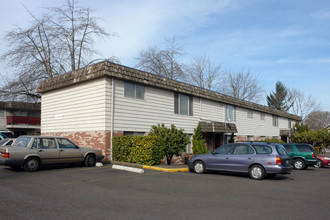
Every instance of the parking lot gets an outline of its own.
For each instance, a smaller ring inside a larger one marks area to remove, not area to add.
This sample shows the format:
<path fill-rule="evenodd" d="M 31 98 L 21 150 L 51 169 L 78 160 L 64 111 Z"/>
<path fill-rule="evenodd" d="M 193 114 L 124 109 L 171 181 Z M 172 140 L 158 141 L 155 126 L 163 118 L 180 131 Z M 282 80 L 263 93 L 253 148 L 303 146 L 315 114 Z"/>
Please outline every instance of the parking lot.
<path fill-rule="evenodd" d="M 1 216 L 7 219 L 142 219 L 327 219 L 329 215 L 330 175 L 330 168 L 319 169 L 313 168 L 300 171 L 294 170 L 291 175 L 279 175 L 274 178 L 267 178 L 261 181 L 251 180 L 247 175 L 219 173 L 211 173 L 200 175 L 187 172 L 170 173 L 148 170 L 141 174 L 134 173 L 112 169 L 110 164 L 105 166 L 91 168 L 66 166 L 46 168 L 37 172 L 29 173 L 21 171 L 16 171 L 6 167 L 0 167 L 1 194 L 0 210 Z"/>

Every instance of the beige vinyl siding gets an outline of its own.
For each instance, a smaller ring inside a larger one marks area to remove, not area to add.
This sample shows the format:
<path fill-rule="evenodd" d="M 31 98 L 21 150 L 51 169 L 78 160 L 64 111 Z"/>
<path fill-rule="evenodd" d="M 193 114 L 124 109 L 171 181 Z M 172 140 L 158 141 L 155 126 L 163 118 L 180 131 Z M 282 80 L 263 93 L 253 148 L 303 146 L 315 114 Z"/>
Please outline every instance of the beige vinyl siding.
<path fill-rule="evenodd" d="M 159 123 L 164 123 L 167 127 L 174 123 L 179 128 L 183 128 L 188 133 L 193 133 L 193 129 L 196 127 L 199 120 L 199 99 L 193 98 L 193 116 L 186 115 L 174 114 L 174 92 L 150 87 L 145 87 L 145 96 L 144 100 L 126 97 L 124 95 L 124 81 L 115 80 L 115 101 L 114 124 L 114 131 L 125 131 L 148 132 L 151 128 L 152 125 L 156 125 Z"/>
<path fill-rule="evenodd" d="M 217 102 L 211 101 L 209 100 L 201 99 L 201 109 L 202 109 L 200 118 L 203 120 L 217 121 L 220 122 L 224 121 L 224 105 L 221 104 Z M 200 99 L 195 99 L 198 100 Z"/>
<path fill-rule="evenodd" d="M 65 132 L 72 131 L 76 132 L 83 131 L 93 131 L 106 130 L 107 119 L 106 110 L 109 106 L 109 101 L 105 100 L 105 96 L 111 89 L 110 85 L 105 78 L 95 79 L 95 80 L 64 88 L 60 90 L 52 91 L 43 94 L 42 98 L 41 115 L 41 132 Z"/>
<path fill-rule="evenodd" d="M 265 114 L 265 120 L 261 120 L 260 117 L 261 112 L 253 111 L 253 118 L 248 118 L 247 115 L 247 109 L 240 108 L 236 108 L 236 124 L 238 131 L 237 135 L 241 135 L 268 136 L 279 136 L 280 125 L 279 127 L 273 127 L 272 119 L 272 115 L 268 114 Z M 283 118 L 279 118 L 279 123 L 283 123 Z"/>

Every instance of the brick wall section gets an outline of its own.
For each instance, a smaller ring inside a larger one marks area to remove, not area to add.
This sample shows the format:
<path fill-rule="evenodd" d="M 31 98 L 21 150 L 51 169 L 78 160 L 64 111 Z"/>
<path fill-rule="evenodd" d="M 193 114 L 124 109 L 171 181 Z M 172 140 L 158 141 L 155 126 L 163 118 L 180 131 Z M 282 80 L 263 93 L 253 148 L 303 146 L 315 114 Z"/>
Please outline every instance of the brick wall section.
<path fill-rule="evenodd" d="M 102 150 L 103 155 L 105 155 L 105 160 L 109 161 L 111 157 L 111 151 L 110 132 L 108 131 L 91 131 L 89 132 L 60 132 L 46 133 L 42 133 L 42 135 L 57 136 L 64 137 L 68 138 L 74 142 L 78 145 L 82 147 L 89 147 Z"/>
<path fill-rule="evenodd" d="M 248 141 L 248 136 L 237 136 L 239 135 L 235 136 L 235 142 L 244 142 Z M 253 136 L 252 141 L 262 141 L 260 136 Z M 272 139 L 272 136 L 266 136 L 265 139 Z"/>

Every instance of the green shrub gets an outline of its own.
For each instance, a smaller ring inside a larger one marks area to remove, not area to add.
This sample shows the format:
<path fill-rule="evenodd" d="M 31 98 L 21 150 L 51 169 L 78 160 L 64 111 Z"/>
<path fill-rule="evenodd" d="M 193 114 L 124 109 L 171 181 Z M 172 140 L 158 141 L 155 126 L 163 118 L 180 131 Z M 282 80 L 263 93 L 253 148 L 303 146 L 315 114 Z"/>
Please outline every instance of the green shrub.
<path fill-rule="evenodd" d="M 285 143 L 285 142 L 281 140 L 276 138 L 271 138 L 273 139 L 265 139 L 266 142 L 275 143 L 281 144 Z"/>
<path fill-rule="evenodd" d="M 330 135 L 329 131 L 326 129 L 322 129 L 318 130 L 309 130 L 301 132 L 296 132 L 292 138 L 292 141 L 296 143 L 305 143 L 313 145 L 315 147 L 319 147 L 323 148 L 329 145 Z"/>
<path fill-rule="evenodd" d="M 146 165 L 156 165 L 160 164 L 161 160 L 164 156 L 164 151 L 162 147 L 161 142 L 159 137 L 141 136 L 121 136 L 113 138 L 113 158 L 118 161 L 134 163 Z"/>
<path fill-rule="evenodd" d="M 157 136 L 161 138 L 160 144 L 161 142 L 162 146 L 163 150 L 164 148 L 164 154 L 166 157 L 167 163 L 169 166 L 174 155 L 179 156 L 180 156 L 183 151 L 184 151 L 186 146 L 189 142 L 190 141 L 187 134 L 186 133 L 185 134 L 183 129 L 177 129 L 175 125 L 172 124 L 170 128 L 166 128 L 164 124 L 158 124 L 158 126 L 152 126 L 152 127 L 149 133 L 150 136 Z"/>
<path fill-rule="evenodd" d="M 195 133 L 193 136 L 193 141 L 192 139 L 193 146 L 192 148 L 195 155 L 207 153 L 209 152 L 206 147 L 205 144 L 205 140 L 202 135 L 201 126 L 199 122 L 197 128 L 194 129 Z"/>

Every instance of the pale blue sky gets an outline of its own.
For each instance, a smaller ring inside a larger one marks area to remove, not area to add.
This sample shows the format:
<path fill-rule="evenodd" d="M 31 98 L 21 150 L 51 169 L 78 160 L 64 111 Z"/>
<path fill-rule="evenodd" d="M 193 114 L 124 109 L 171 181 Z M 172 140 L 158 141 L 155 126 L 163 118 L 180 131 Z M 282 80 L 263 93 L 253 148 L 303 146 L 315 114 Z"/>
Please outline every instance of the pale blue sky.
<path fill-rule="evenodd" d="M 96 46 L 103 56 L 94 58 L 105 58 L 113 56 L 119 57 L 123 65 L 134 67 L 136 63 L 135 58 L 140 50 L 156 45 L 162 46 L 165 38 L 175 37 L 177 43 L 184 46 L 185 52 L 184 61 L 188 62 L 195 56 L 199 55 L 208 56 L 215 62 L 222 64 L 223 70 L 235 72 L 242 70 L 248 70 L 261 79 L 267 94 L 274 89 L 276 81 L 280 80 L 288 87 L 303 91 L 306 95 L 310 94 L 321 102 L 321 110 L 330 111 L 330 0 L 183 0 L 79 0 L 80 5 L 87 6 L 95 9 L 98 16 L 105 20 L 100 24 L 109 32 L 116 33 L 118 37 L 107 40 L 99 41 Z M 64 4 L 66 0 L 0 0 L 0 38 L 15 25 L 22 27 L 29 25 L 30 18 L 23 6 L 24 5 L 36 15 L 40 14 L 42 7 L 59 6 Z M 4 63 L 0 63 L 0 70 L 3 75 L 11 73 Z M 5 48 L 5 42 L 1 41 L 0 46 L 1 54 Z"/>

